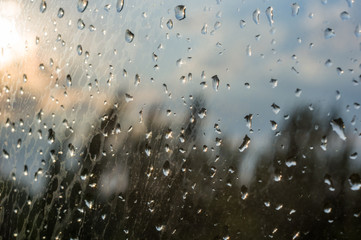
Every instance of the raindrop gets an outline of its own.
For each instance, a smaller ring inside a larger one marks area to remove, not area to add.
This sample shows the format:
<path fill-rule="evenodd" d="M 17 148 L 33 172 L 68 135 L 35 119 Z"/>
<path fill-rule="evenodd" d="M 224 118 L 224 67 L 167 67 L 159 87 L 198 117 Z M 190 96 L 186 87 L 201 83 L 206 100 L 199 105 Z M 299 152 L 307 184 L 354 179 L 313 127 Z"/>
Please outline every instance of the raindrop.
<path fill-rule="evenodd" d="M 244 117 L 244 118 L 246 121 L 246 125 L 248 128 L 249 129 L 253 128 L 252 127 L 252 122 L 253 114 L 249 114 Z"/>
<path fill-rule="evenodd" d="M 343 21 L 348 20 L 351 18 L 350 14 L 346 11 L 344 11 L 340 13 L 340 17 Z"/>
<path fill-rule="evenodd" d="M 247 56 L 251 56 L 252 54 L 251 46 L 249 45 L 247 45 L 246 50 L 246 54 Z"/>
<path fill-rule="evenodd" d="M 127 93 L 125 95 L 125 99 L 127 103 L 133 101 L 133 96 L 132 96 Z"/>
<path fill-rule="evenodd" d="M 336 69 L 337 73 L 339 76 L 343 74 L 345 72 L 341 69 L 343 68 L 337 67 Z"/>
<path fill-rule="evenodd" d="M 327 137 L 325 136 L 324 135 L 321 139 L 321 145 L 320 146 L 322 150 L 326 151 L 327 149 Z"/>
<path fill-rule="evenodd" d="M 334 30 L 330 28 L 326 28 L 324 31 L 324 38 L 326 39 L 330 39 L 334 37 L 335 36 L 335 32 Z"/>
<path fill-rule="evenodd" d="M 356 27 L 354 32 L 356 37 L 360 37 L 361 35 L 361 26 L 359 23 Z"/>
<path fill-rule="evenodd" d="M 87 7 L 88 5 L 88 0 L 78 0 L 77 8 L 80 13 L 83 13 Z"/>
<path fill-rule="evenodd" d="M 198 113 L 198 115 L 202 120 L 205 116 L 206 118 L 206 114 L 207 110 L 204 108 L 202 108 Z"/>
<path fill-rule="evenodd" d="M 270 83 L 272 87 L 273 88 L 277 87 L 278 83 L 278 80 L 276 79 L 272 79 L 271 78 Z"/>
<path fill-rule="evenodd" d="M 173 27 L 173 21 L 170 19 L 169 19 L 166 24 L 169 30 L 171 30 Z"/>
<path fill-rule="evenodd" d="M 260 14 L 261 13 L 259 9 L 256 9 L 253 13 L 252 15 L 253 19 L 253 21 L 257 24 L 259 24 L 259 20 Z"/>
<path fill-rule="evenodd" d="M 219 29 L 221 26 L 222 25 L 221 22 L 217 21 L 216 23 L 215 21 L 214 28 L 215 30 Z"/>
<path fill-rule="evenodd" d="M 55 134 L 54 130 L 50 128 L 48 131 L 48 143 L 50 144 L 54 143 L 55 139 Z"/>
<path fill-rule="evenodd" d="M 272 26 L 274 22 L 273 17 L 273 6 L 272 8 L 271 6 L 267 8 L 265 13 L 266 13 L 267 18 L 269 22 L 270 26 Z"/>
<path fill-rule="evenodd" d="M 73 146 L 70 142 L 68 146 L 70 157 L 74 157 L 75 155 L 75 149 L 74 144 Z"/>
<path fill-rule="evenodd" d="M 23 82 L 26 83 L 28 79 L 26 74 L 23 74 Z"/>
<path fill-rule="evenodd" d="M 26 165 L 24 165 L 24 173 L 23 171 L 24 176 L 27 176 L 28 174 L 28 166 Z"/>
<path fill-rule="evenodd" d="M 358 154 L 359 153 L 355 152 L 350 155 L 350 159 L 353 160 L 357 159 L 358 155 Z"/>
<path fill-rule="evenodd" d="M 355 1 L 356 0 L 346 0 L 348 4 L 349 7 L 351 8 Z"/>
<path fill-rule="evenodd" d="M 331 67 L 332 66 L 332 62 L 331 59 L 327 59 L 325 63 L 326 68 L 327 67 Z"/>
<path fill-rule="evenodd" d="M 361 179 L 359 174 L 357 174 L 355 173 L 351 175 L 348 180 L 350 185 L 351 190 L 353 191 L 357 191 L 361 189 Z"/>
<path fill-rule="evenodd" d="M 66 78 L 67 86 L 70 87 L 72 86 L 72 79 L 69 73 Z"/>
<path fill-rule="evenodd" d="M 137 86 L 140 84 L 140 78 L 139 74 L 136 74 L 135 77 L 134 85 Z"/>
<path fill-rule="evenodd" d="M 297 88 L 295 92 L 295 96 L 298 97 L 300 97 L 302 93 L 302 90 L 298 88 Z"/>
<path fill-rule="evenodd" d="M 246 22 L 244 20 L 240 20 L 240 28 L 244 28 L 246 26 Z"/>
<path fill-rule="evenodd" d="M 40 12 L 43 13 L 46 11 L 47 7 L 47 2 L 46 4 L 45 0 L 42 0 L 40 4 Z"/>
<path fill-rule="evenodd" d="M 10 156 L 8 152 L 4 149 L 3 150 L 3 156 L 5 159 L 9 159 Z"/>
<path fill-rule="evenodd" d="M 274 132 L 276 130 L 278 125 L 277 124 L 275 121 L 271 120 L 270 122 L 271 124 L 271 128 Z"/>
<path fill-rule="evenodd" d="M 175 15 L 176 19 L 180 21 L 181 20 L 185 19 L 186 15 L 186 7 L 183 5 L 179 5 L 174 8 L 175 12 Z"/>
<path fill-rule="evenodd" d="M 345 128 L 343 120 L 340 118 L 336 119 L 335 119 L 330 122 L 331 126 L 332 126 L 332 130 L 339 136 L 341 140 L 345 141 L 346 139 L 345 133 L 344 130 Z"/>
<path fill-rule="evenodd" d="M 169 161 L 165 161 L 165 163 L 163 165 L 163 175 L 165 176 L 169 176 L 170 172 L 170 165 Z"/>
<path fill-rule="evenodd" d="M 124 0 L 117 0 L 116 7 L 117 12 L 121 12 L 124 6 Z"/>
<path fill-rule="evenodd" d="M 64 16 L 64 12 L 65 13 L 63 8 L 59 8 L 57 16 L 59 17 L 57 18 L 62 18 Z"/>
<path fill-rule="evenodd" d="M 248 147 L 250 143 L 250 139 L 251 140 L 246 134 L 241 145 L 239 148 L 240 153 L 241 152 L 244 152 Z"/>
<path fill-rule="evenodd" d="M 207 26 L 208 28 L 207 24 L 204 24 L 201 30 L 201 33 L 205 35 L 206 33 L 207 35 Z"/>
<path fill-rule="evenodd" d="M 293 3 L 291 6 L 292 12 L 292 16 L 295 16 L 299 14 L 300 5 L 299 7 L 298 3 Z"/>
<path fill-rule="evenodd" d="M 274 103 L 271 105 L 271 106 L 274 113 L 277 114 L 279 113 L 280 109 L 280 107 Z"/>
<path fill-rule="evenodd" d="M 218 91 L 220 81 L 217 75 L 213 75 L 215 76 L 212 76 L 212 85 L 214 90 L 217 91 Z"/>
<path fill-rule="evenodd" d="M 128 29 L 127 29 L 125 34 L 125 38 L 126 42 L 131 43 L 132 42 L 134 38 L 134 34 Z"/>
<path fill-rule="evenodd" d="M 162 231 L 164 229 L 164 225 L 158 225 L 160 226 L 156 226 L 156 230 L 158 231 Z"/>
<path fill-rule="evenodd" d="M 77 26 L 79 30 L 83 30 L 85 28 L 85 24 L 82 19 L 78 19 Z"/>
<path fill-rule="evenodd" d="M 147 145 L 146 144 L 145 151 L 146 154 L 149 158 L 151 154 L 151 148 Z"/>
<path fill-rule="evenodd" d="M 82 55 L 83 51 L 82 47 L 83 46 L 79 45 L 77 47 L 77 52 L 79 56 Z"/>

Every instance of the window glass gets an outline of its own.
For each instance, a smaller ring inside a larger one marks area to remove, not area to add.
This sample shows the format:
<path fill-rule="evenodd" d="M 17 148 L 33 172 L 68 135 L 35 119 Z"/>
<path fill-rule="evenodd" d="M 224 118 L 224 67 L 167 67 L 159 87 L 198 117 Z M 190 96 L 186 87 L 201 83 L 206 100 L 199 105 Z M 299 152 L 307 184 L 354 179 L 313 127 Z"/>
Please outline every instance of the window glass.
<path fill-rule="evenodd" d="M 178 1 L 103 0 L 60 0 L 0 0 L 0 239 L 314 239 L 356 239 L 360 236 L 361 192 L 360 132 L 361 30 L 361 2 L 352 0 L 327 1 L 217 0 Z"/>

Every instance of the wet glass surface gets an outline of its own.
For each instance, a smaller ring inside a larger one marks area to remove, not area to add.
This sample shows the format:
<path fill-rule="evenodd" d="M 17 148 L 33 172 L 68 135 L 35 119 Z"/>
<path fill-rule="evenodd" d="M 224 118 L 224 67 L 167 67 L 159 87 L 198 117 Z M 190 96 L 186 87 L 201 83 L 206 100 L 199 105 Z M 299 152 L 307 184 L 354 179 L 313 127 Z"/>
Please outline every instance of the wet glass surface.
<path fill-rule="evenodd" d="M 360 148 L 361 14 L 361 2 L 352 0 L 282 1 L 249 0 L 233 1 L 220 0 L 178 1 L 76 0 L 50 1 L 38 0 L 22 1 L 0 0 L 0 239 L 358 239 L 361 233 L 361 163 L 358 154 Z"/>

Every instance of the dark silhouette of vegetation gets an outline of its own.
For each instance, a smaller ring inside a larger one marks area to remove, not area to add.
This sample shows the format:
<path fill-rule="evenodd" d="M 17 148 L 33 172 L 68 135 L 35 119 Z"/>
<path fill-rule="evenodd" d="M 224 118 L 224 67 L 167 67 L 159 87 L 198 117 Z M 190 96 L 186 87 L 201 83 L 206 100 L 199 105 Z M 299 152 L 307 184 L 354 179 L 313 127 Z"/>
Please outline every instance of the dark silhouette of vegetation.
<path fill-rule="evenodd" d="M 62 142 L 58 141 L 51 145 L 48 168 L 44 169 L 48 180 L 45 191 L 32 197 L 26 189 L 15 181 L 4 178 L 0 180 L 0 231 L 3 239 L 12 239 L 15 232 L 20 239 L 71 239 L 228 239 L 260 239 L 264 238 L 287 239 L 358 239 L 361 233 L 360 206 L 361 192 L 350 190 L 349 179 L 351 175 L 358 177 L 357 173 L 348 170 L 352 145 L 352 138 L 343 143 L 334 133 L 329 123 L 337 114 L 322 118 L 309 110 L 297 109 L 284 124 L 278 136 L 260 153 L 254 177 L 248 187 L 239 183 L 238 168 L 244 156 L 224 140 L 221 146 L 202 146 L 201 119 L 196 115 L 204 106 L 204 102 L 195 98 L 190 112 L 178 126 L 159 118 L 161 110 L 155 106 L 144 117 L 145 132 L 141 134 L 120 130 L 123 117 L 127 110 L 124 103 L 117 108 L 108 109 L 91 135 L 87 145 L 80 149 L 78 162 L 73 171 L 67 171 L 63 165 L 72 150 L 71 137 Z M 126 188 L 119 186 L 112 188 L 110 183 L 102 180 L 103 175 L 115 169 L 124 169 L 114 173 L 126 176 L 122 181 L 127 181 Z M 333 147 L 323 151 L 320 145 L 325 136 Z"/>

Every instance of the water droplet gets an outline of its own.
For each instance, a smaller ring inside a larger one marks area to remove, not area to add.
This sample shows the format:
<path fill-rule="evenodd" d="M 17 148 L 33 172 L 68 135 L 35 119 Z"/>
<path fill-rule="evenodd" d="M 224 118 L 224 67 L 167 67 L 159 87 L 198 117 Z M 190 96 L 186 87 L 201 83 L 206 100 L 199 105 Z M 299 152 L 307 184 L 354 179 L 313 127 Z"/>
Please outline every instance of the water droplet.
<path fill-rule="evenodd" d="M 244 28 L 246 26 L 246 22 L 244 20 L 240 20 L 240 28 Z"/>
<path fill-rule="evenodd" d="M 204 24 L 201 30 L 201 33 L 205 35 L 206 33 L 207 35 L 207 28 L 208 28 L 207 24 Z"/>
<path fill-rule="evenodd" d="M 27 176 L 28 174 L 28 166 L 26 165 L 24 165 L 24 171 L 23 172 L 24 176 Z"/>
<path fill-rule="evenodd" d="M 293 3 L 291 6 L 292 12 L 292 16 L 297 16 L 299 13 L 300 5 L 299 7 L 298 3 Z"/>
<path fill-rule="evenodd" d="M 272 26 L 274 22 L 273 17 L 273 7 L 269 6 L 266 10 L 266 12 L 265 12 L 270 25 L 271 26 Z"/>
<path fill-rule="evenodd" d="M 327 137 L 325 136 L 324 135 L 321 139 L 321 145 L 320 146 L 322 150 L 326 151 L 327 149 Z"/>
<path fill-rule="evenodd" d="M 69 73 L 66 78 L 67 86 L 70 87 L 72 86 L 72 79 Z"/>
<path fill-rule="evenodd" d="M 202 120 L 205 116 L 206 118 L 206 114 L 207 110 L 204 108 L 202 108 L 198 113 L 198 115 Z"/>
<path fill-rule="evenodd" d="M 125 99 L 127 103 L 133 101 L 133 96 L 132 96 L 127 93 L 125 95 Z"/>
<path fill-rule="evenodd" d="M 88 5 L 88 0 L 78 0 L 77 8 L 80 13 L 83 13 L 87 7 Z"/>
<path fill-rule="evenodd" d="M 57 16 L 59 17 L 57 18 L 62 18 L 64 16 L 64 12 L 65 13 L 63 8 L 59 8 Z"/>
<path fill-rule="evenodd" d="M 82 19 L 78 19 L 77 26 L 79 30 L 83 30 L 85 28 L 85 24 Z"/>
<path fill-rule="evenodd" d="M 271 78 L 270 83 L 272 87 L 273 88 L 277 87 L 278 83 L 278 80 L 276 79 L 272 79 Z"/>
<path fill-rule="evenodd" d="M 331 59 L 327 59 L 325 63 L 326 68 L 327 67 L 331 67 L 333 63 L 332 63 Z"/>
<path fill-rule="evenodd" d="M 326 28 L 324 31 L 324 38 L 326 39 L 330 39 L 334 37 L 335 36 L 335 32 L 334 30 L 330 28 Z"/>
<path fill-rule="evenodd" d="M 277 114 L 279 113 L 280 109 L 280 107 L 274 103 L 271 105 L 271 106 L 274 113 Z"/>
<path fill-rule="evenodd" d="M 240 153 L 241 152 L 244 152 L 248 147 L 250 143 L 251 140 L 246 134 L 241 145 L 239 148 Z"/>
<path fill-rule="evenodd" d="M 247 45 L 246 50 L 246 54 L 247 56 L 251 56 L 252 54 L 251 46 L 249 45 Z"/>
<path fill-rule="evenodd" d="M 349 7 L 351 8 L 355 1 L 356 0 L 346 0 L 348 4 Z"/>
<path fill-rule="evenodd" d="M 40 12 L 43 13 L 46 11 L 47 7 L 47 2 L 46 4 L 45 0 L 42 0 L 40 4 Z"/>
<path fill-rule="evenodd" d="M 82 47 L 83 46 L 79 45 L 77 47 L 77 52 L 79 56 L 82 55 L 83 51 Z"/>
<path fill-rule="evenodd" d="M 253 13 L 252 15 L 253 19 L 253 21 L 257 24 L 259 24 L 260 13 L 261 13 L 259 9 L 256 9 Z"/>
<path fill-rule="evenodd" d="M 166 24 L 169 30 L 171 30 L 173 27 L 173 21 L 170 19 L 169 19 Z"/>
<path fill-rule="evenodd" d="M 252 122 L 253 114 L 249 114 L 244 117 L 244 118 L 246 121 L 246 126 L 249 127 L 247 128 L 251 130 L 252 126 Z"/>
<path fill-rule="evenodd" d="M 164 225 L 158 225 L 160 226 L 156 226 L 156 230 L 159 231 L 165 230 L 164 229 Z"/>
<path fill-rule="evenodd" d="M 350 185 L 351 190 L 353 191 L 357 191 L 361 189 L 361 179 L 359 174 L 357 174 L 355 173 L 351 175 L 348 180 Z"/>
<path fill-rule="evenodd" d="M 351 18 L 350 14 L 346 11 L 344 11 L 340 13 L 340 17 L 343 21 L 348 20 Z"/>
<path fill-rule="evenodd" d="M 73 146 L 70 142 L 68 145 L 68 146 L 70 157 L 74 157 L 75 155 L 75 149 L 74 144 Z"/>
<path fill-rule="evenodd" d="M 48 143 L 50 144 L 54 143 L 55 139 L 55 134 L 54 130 L 50 128 L 48 131 Z"/>
<path fill-rule="evenodd" d="M 222 25 L 221 22 L 217 21 L 216 23 L 215 21 L 214 28 L 215 30 L 219 29 L 221 26 Z"/>
<path fill-rule="evenodd" d="M 295 90 L 295 95 L 296 97 L 300 97 L 302 93 L 302 90 L 298 88 Z"/>
<path fill-rule="evenodd" d="M 10 156 L 8 152 L 4 149 L 3 150 L 3 156 L 5 159 L 9 159 Z"/>
<path fill-rule="evenodd" d="M 353 160 L 357 159 L 358 155 L 358 154 L 359 153 L 355 152 L 350 155 L 350 159 Z"/>
<path fill-rule="evenodd" d="M 134 34 L 128 29 L 127 29 L 125 34 L 125 38 L 126 42 L 131 43 L 132 42 L 134 38 Z"/>
<path fill-rule="evenodd" d="M 295 166 L 297 165 L 296 161 L 292 158 L 288 159 L 287 159 L 285 163 L 286 166 L 290 168 L 290 167 Z"/>
<path fill-rule="evenodd" d="M 117 12 L 121 12 L 123 10 L 124 4 L 124 0 L 117 0 L 116 4 L 116 8 Z"/>
<path fill-rule="evenodd" d="M 215 76 L 212 76 L 212 85 L 214 90 L 217 91 L 218 91 L 220 81 L 217 75 L 213 75 Z"/>
<path fill-rule="evenodd" d="M 345 141 L 346 139 L 345 133 L 344 132 L 345 128 L 343 120 L 340 118 L 336 119 L 335 119 L 330 122 L 331 127 L 332 125 L 332 130 L 339 136 L 341 140 Z"/>
<path fill-rule="evenodd" d="M 271 124 L 271 128 L 274 132 L 276 130 L 278 125 L 277 124 L 275 121 L 271 120 L 270 122 Z"/>
<path fill-rule="evenodd" d="M 358 24 L 355 29 L 355 33 L 354 31 L 356 37 L 360 37 L 361 35 L 361 25 L 359 24 Z"/>
<path fill-rule="evenodd" d="M 28 79 L 26 74 L 23 74 L 23 82 L 26 83 Z"/>
<path fill-rule="evenodd" d="M 179 5 L 174 8 L 175 11 L 175 15 L 176 19 L 180 21 L 186 18 L 186 7 L 183 5 Z"/>
<path fill-rule="evenodd" d="M 169 176 L 170 172 L 170 165 L 169 161 L 165 161 L 165 163 L 163 165 L 163 175 L 165 176 Z"/>

